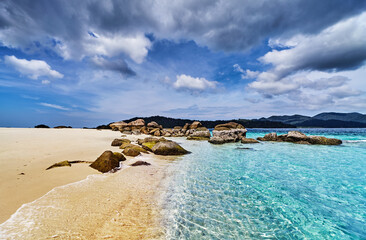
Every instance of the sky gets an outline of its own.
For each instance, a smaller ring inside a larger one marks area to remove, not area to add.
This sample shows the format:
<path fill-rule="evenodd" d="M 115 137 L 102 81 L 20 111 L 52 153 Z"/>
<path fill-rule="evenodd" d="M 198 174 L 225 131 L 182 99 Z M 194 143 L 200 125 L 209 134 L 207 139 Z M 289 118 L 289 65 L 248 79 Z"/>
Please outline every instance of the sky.
<path fill-rule="evenodd" d="M 30 127 L 43 123 L 51 126 L 68 125 L 75 127 L 92 127 L 137 116 L 142 117 L 160 115 L 169 117 L 207 120 L 244 118 L 249 119 L 279 115 L 302 114 L 312 116 L 321 112 L 366 112 L 366 0 L 360 0 L 199 0 L 144 0 L 140 1 L 94 0 L 67 1 L 62 0 L 1 0 L 0 8 L 0 127 Z"/>

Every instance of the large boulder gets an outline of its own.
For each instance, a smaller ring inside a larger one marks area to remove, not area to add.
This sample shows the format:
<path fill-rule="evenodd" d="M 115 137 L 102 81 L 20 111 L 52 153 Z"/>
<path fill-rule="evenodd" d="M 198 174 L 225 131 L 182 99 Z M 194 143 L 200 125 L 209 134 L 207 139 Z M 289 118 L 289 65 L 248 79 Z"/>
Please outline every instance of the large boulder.
<path fill-rule="evenodd" d="M 258 137 L 257 140 L 264 141 L 277 141 L 278 137 L 277 138 L 277 133 L 274 132 L 266 134 L 264 137 Z"/>
<path fill-rule="evenodd" d="M 230 123 L 220 124 L 216 126 L 212 133 L 213 136 L 210 138 L 209 142 L 215 144 L 220 144 L 234 142 L 240 141 L 243 137 L 246 137 L 246 134 L 247 130 L 240 124 L 233 122 L 228 122 Z"/>
<path fill-rule="evenodd" d="M 202 125 L 199 121 L 194 121 L 189 127 L 189 129 L 196 129 L 203 126 Z"/>
<path fill-rule="evenodd" d="M 120 146 L 124 143 L 130 143 L 132 142 L 128 139 L 114 139 L 111 144 L 111 146 Z"/>
<path fill-rule="evenodd" d="M 119 167 L 120 163 L 118 162 L 126 160 L 126 159 L 122 154 L 118 153 L 114 153 L 111 151 L 106 151 L 100 155 L 90 166 L 91 167 L 103 173 L 108 172 L 114 169 Z"/>
<path fill-rule="evenodd" d="M 234 129 L 244 129 L 246 128 L 242 125 L 238 123 L 232 122 L 227 122 L 229 123 L 220 124 L 216 125 L 214 129 L 215 130 L 220 131 Z"/>
<path fill-rule="evenodd" d="M 241 141 L 241 143 L 245 144 L 258 143 L 260 142 L 252 138 L 242 138 Z"/>
<path fill-rule="evenodd" d="M 157 122 L 153 121 L 149 123 L 148 122 L 147 127 L 154 128 L 160 128 L 159 124 Z"/>
<path fill-rule="evenodd" d="M 152 149 L 153 153 L 157 155 L 183 155 L 189 153 L 189 152 L 175 142 L 171 141 L 161 141 L 157 143 L 152 147 Z"/>
<path fill-rule="evenodd" d="M 142 119 L 137 119 L 137 120 L 130 122 L 128 125 L 132 127 L 138 127 L 143 128 L 141 127 L 145 126 L 145 121 Z"/>
<path fill-rule="evenodd" d="M 211 136 L 210 132 L 207 128 L 203 127 L 200 127 L 194 130 L 193 129 L 189 130 L 190 134 L 188 135 L 187 140 L 209 140 Z"/>
<path fill-rule="evenodd" d="M 328 138 L 321 136 L 309 136 L 308 142 L 311 144 L 329 145 L 338 145 L 342 144 L 342 141 L 338 139 L 332 138 Z"/>
<path fill-rule="evenodd" d="M 125 127 L 129 125 L 125 122 L 121 121 L 119 121 L 119 122 L 115 122 L 110 124 L 109 125 L 113 131 L 118 131 L 118 130 L 120 131 Z"/>

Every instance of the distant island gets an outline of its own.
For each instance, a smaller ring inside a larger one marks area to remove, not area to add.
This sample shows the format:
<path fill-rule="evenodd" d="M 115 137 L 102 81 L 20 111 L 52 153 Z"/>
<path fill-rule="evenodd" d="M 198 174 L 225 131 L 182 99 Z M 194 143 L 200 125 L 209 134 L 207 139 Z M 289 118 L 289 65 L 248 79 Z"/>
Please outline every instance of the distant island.
<path fill-rule="evenodd" d="M 324 112 L 311 117 L 297 114 L 293 115 L 288 115 L 272 116 L 267 118 L 251 119 L 212 120 L 200 121 L 202 125 L 208 128 L 213 128 L 217 125 L 229 122 L 235 122 L 241 124 L 247 128 L 298 128 L 302 127 L 311 128 L 366 128 L 366 114 L 356 113 L 346 113 Z M 176 126 L 183 126 L 187 123 L 192 123 L 196 120 L 188 119 L 183 119 L 160 116 L 153 116 L 149 117 L 136 117 L 122 121 L 129 122 L 134 121 L 138 119 L 142 119 L 146 122 L 154 121 L 166 128 L 173 128 Z M 97 129 L 110 129 L 109 124 L 97 126 Z"/>

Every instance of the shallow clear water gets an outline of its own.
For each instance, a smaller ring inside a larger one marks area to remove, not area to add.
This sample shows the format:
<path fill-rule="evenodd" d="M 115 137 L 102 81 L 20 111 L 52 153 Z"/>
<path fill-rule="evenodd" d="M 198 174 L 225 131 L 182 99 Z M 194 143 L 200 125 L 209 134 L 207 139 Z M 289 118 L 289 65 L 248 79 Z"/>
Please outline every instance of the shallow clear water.
<path fill-rule="evenodd" d="M 168 191 L 164 201 L 164 213 L 168 239 L 366 239 L 366 129 L 302 129 L 307 134 L 341 138 L 345 142 L 339 146 L 323 146 L 265 142 L 258 144 L 245 144 L 237 143 L 221 145 L 212 145 L 206 142 L 181 141 L 184 147 L 193 152 L 172 163 Z M 273 131 L 264 129 L 249 129 L 246 137 L 257 137 Z M 284 133 L 288 130 L 282 130 L 276 132 Z"/>

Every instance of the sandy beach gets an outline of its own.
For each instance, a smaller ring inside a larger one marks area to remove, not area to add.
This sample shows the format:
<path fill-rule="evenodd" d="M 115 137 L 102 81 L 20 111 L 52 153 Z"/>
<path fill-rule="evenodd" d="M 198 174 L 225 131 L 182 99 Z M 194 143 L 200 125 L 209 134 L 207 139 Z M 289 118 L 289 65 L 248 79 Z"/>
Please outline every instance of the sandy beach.
<path fill-rule="evenodd" d="M 107 130 L 71 129 L 26 129 L 0 128 L 0 193 L 1 197 L 0 206 L 0 235 L 4 234 L 12 239 L 57 238 L 63 239 L 74 238 L 80 239 L 99 238 L 126 238 L 131 239 L 150 238 L 158 238 L 163 235 L 159 223 L 159 216 L 158 199 L 160 184 L 166 173 L 164 169 L 167 165 L 167 160 L 148 154 L 124 161 L 125 166 L 139 159 L 150 162 L 152 166 L 128 167 L 114 174 L 100 174 L 86 164 L 74 164 L 70 167 L 57 168 L 46 171 L 45 169 L 54 163 L 65 160 L 77 160 L 94 161 L 104 150 L 121 151 L 116 147 L 109 146 L 112 140 L 121 136 L 120 133 Z M 130 136 L 134 141 L 138 136 Z"/>

